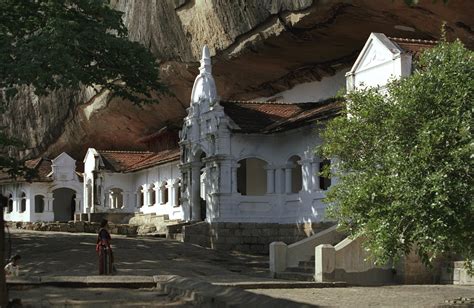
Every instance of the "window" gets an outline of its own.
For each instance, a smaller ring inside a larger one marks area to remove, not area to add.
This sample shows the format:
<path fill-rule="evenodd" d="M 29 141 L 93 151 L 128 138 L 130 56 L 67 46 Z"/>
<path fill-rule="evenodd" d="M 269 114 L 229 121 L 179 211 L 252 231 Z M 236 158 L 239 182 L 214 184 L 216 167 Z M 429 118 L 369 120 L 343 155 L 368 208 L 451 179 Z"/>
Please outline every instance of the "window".
<path fill-rule="evenodd" d="M 160 190 L 161 192 L 161 204 L 165 204 L 168 203 L 168 191 L 167 182 L 164 182 L 161 186 Z"/>
<path fill-rule="evenodd" d="M 21 196 L 20 209 L 20 213 L 22 213 L 26 211 L 26 193 L 24 192 L 22 192 Z"/>
<path fill-rule="evenodd" d="M 142 187 L 139 187 L 137 191 L 137 207 L 139 207 L 140 208 L 144 206 L 144 193 L 142 189 Z"/>
<path fill-rule="evenodd" d="M 295 155 L 296 156 L 292 156 L 289 160 L 288 163 L 292 165 L 291 174 L 291 190 L 290 188 L 291 193 L 299 193 L 302 189 L 302 167 L 299 162 L 301 159 L 300 157 Z"/>
<path fill-rule="evenodd" d="M 321 191 L 322 190 L 326 190 L 330 187 L 331 183 L 331 179 L 320 174 L 319 179 L 319 183 Z M 320 161 L 319 167 L 320 173 L 322 172 L 324 173 L 329 172 L 330 168 L 330 160 L 326 159 L 321 162 Z"/>
<path fill-rule="evenodd" d="M 115 209 L 119 209 L 123 207 L 123 190 L 119 188 L 112 188 L 110 191 L 110 208 Z"/>
<path fill-rule="evenodd" d="M 178 180 L 175 185 L 175 201 L 174 206 L 176 207 L 180 206 L 181 196 L 181 180 Z"/>
<path fill-rule="evenodd" d="M 44 196 L 42 195 L 36 195 L 34 199 L 35 205 L 35 213 L 43 213 L 44 211 Z"/>
<path fill-rule="evenodd" d="M 155 186 L 154 184 L 151 184 L 148 190 L 148 194 L 149 206 L 151 206 L 155 205 L 156 201 L 156 197 Z"/>
<path fill-rule="evenodd" d="M 267 164 L 266 162 L 260 159 L 256 158 L 247 158 L 239 161 L 239 167 L 237 170 L 237 191 L 243 195 L 250 195 L 257 196 L 266 194 L 267 186 L 267 177 L 265 167 Z"/>

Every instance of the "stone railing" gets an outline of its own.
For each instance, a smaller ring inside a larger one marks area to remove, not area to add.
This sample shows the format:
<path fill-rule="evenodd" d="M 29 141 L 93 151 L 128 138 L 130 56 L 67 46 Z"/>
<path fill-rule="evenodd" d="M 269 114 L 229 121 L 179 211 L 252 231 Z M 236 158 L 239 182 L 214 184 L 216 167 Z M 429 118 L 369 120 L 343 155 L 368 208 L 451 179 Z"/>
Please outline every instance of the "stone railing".
<path fill-rule="evenodd" d="M 288 245 L 283 242 L 274 242 L 270 244 L 270 271 L 273 273 L 283 272 L 287 267 L 296 267 L 300 261 L 308 261 L 315 255 L 315 247 L 322 244 L 335 244 L 342 240 L 345 236 L 336 230 L 337 226 L 334 225 L 307 238 L 289 245 Z"/>
<path fill-rule="evenodd" d="M 318 282 L 344 281 L 351 284 L 358 285 L 377 285 L 390 283 L 394 283 L 394 273 L 390 265 L 382 266 L 377 266 L 369 260 L 369 256 L 362 246 L 363 240 L 361 237 L 354 239 L 346 238 L 335 246 L 328 244 L 324 244 L 320 245 L 315 248 L 315 280 Z"/>

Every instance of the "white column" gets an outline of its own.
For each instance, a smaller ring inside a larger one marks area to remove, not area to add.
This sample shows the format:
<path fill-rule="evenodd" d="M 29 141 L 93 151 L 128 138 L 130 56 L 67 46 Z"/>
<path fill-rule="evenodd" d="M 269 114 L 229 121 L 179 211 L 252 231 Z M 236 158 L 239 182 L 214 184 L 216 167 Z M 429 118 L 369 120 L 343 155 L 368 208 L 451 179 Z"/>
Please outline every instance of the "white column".
<path fill-rule="evenodd" d="M 303 191 L 311 192 L 313 180 L 312 173 L 311 160 L 309 159 L 304 159 L 298 162 L 302 165 L 302 177 Z"/>
<path fill-rule="evenodd" d="M 315 158 L 311 164 L 311 169 L 312 169 L 311 173 L 312 177 L 312 189 L 315 191 L 319 191 L 320 189 L 319 167 L 319 159 Z"/>
<path fill-rule="evenodd" d="M 173 189 L 173 183 L 172 185 L 171 181 L 168 181 L 166 186 L 168 189 L 168 204 L 171 205 L 172 205 L 174 197 L 173 199 L 173 193 L 172 195 Z"/>
<path fill-rule="evenodd" d="M 82 201 L 82 197 L 80 197 L 76 195 L 76 197 L 74 201 L 75 201 L 75 214 L 77 213 L 81 213 L 81 207 Z"/>
<path fill-rule="evenodd" d="M 191 200 L 192 220 L 195 221 L 200 221 L 201 219 L 200 202 L 200 173 L 201 165 L 200 163 L 196 163 L 192 165 L 191 178 Z"/>
<path fill-rule="evenodd" d="M 53 199 L 54 201 L 53 195 L 52 193 L 48 193 L 46 197 L 45 199 L 44 197 L 45 205 L 45 212 L 53 212 Z"/>
<path fill-rule="evenodd" d="M 267 194 L 273 194 L 275 191 L 275 171 L 273 167 L 269 166 L 266 167 L 267 175 Z"/>
<path fill-rule="evenodd" d="M 290 166 L 286 166 L 285 171 L 285 192 L 286 194 L 290 194 L 292 191 L 292 167 Z"/>
<path fill-rule="evenodd" d="M 232 166 L 231 177 L 232 193 L 237 193 L 237 171 L 240 166 L 240 164 L 235 164 Z"/>
<path fill-rule="evenodd" d="M 280 194 L 284 192 L 284 170 L 281 168 L 276 168 L 275 171 L 275 193 L 276 193 Z"/>

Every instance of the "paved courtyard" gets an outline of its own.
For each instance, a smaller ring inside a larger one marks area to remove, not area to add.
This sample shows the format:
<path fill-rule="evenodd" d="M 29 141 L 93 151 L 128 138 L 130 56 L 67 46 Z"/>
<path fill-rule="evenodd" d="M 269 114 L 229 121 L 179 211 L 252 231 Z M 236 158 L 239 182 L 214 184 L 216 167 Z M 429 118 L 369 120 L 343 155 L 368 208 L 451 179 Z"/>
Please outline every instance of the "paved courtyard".
<path fill-rule="evenodd" d="M 184 277 L 194 278 L 212 283 L 229 283 L 270 281 L 268 270 L 268 257 L 244 254 L 219 252 L 193 245 L 159 238 L 131 238 L 115 235 L 113 238 L 118 274 L 127 276 L 178 275 Z M 432 307 L 441 304 L 446 300 L 462 297 L 474 298 L 474 286 L 433 285 L 421 286 L 396 286 L 368 287 L 284 289 L 255 289 L 247 291 L 311 306 L 337 306 L 346 307 L 387 306 Z M 21 254 L 21 273 L 22 277 L 35 276 L 88 276 L 97 274 L 97 258 L 95 250 L 95 234 L 88 234 L 11 230 L 12 252 Z M 22 298 L 25 303 L 33 303 L 37 306 L 86 305 L 94 305 L 98 307 L 111 306 L 184 306 L 189 305 L 177 299 L 169 298 L 161 291 L 154 289 L 123 289 L 91 288 L 69 289 L 50 287 L 43 287 L 12 291 L 12 297 Z"/>

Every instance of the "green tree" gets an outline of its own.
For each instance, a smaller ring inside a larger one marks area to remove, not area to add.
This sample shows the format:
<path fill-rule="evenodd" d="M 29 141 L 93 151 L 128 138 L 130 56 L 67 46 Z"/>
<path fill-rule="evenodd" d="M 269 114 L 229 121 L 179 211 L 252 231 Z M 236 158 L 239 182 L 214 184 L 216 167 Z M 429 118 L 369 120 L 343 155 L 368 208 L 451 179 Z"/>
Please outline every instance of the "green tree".
<path fill-rule="evenodd" d="M 464 47 L 460 41 L 449 43 L 444 41 L 422 54 L 412 75 L 401 80 L 390 82 L 387 95 L 382 94 L 375 89 L 368 89 L 349 93 L 344 113 L 329 122 L 323 134 L 324 145 L 321 150 L 326 157 L 337 157 L 336 175 L 340 180 L 328 193 L 327 201 L 331 204 L 330 215 L 338 220 L 340 227 L 354 236 L 365 236 L 365 246 L 378 262 L 383 263 L 400 258 L 414 247 L 424 263 L 428 265 L 436 257 L 446 253 L 456 253 L 471 262 L 474 258 L 474 233 L 473 172 L 474 142 L 472 138 L 474 98 L 474 53 Z"/>
<path fill-rule="evenodd" d="M 151 53 L 144 47 L 127 39 L 127 30 L 122 21 L 122 13 L 111 9 L 107 0 L 0 0 L 0 87 L 14 93 L 18 85 L 33 85 L 35 93 L 42 95 L 54 90 L 66 88 L 73 89 L 83 86 L 101 87 L 111 90 L 114 95 L 119 95 L 134 102 L 151 101 L 153 91 L 161 92 L 165 89 L 158 79 L 158 65 Z"/>
<path fill-rule="evenodd" d="M 111 9 L 107 0 L 0 0 L 0 108 L 4 108 L 8 104 L 14 102 L 13 97 L 22 86 L 40 96 L 46 95 L 52 91 L 64 89 L 77 90 L 82 86 L 93 87 L 98 92 L 109 89 L 111 94 L 127 99 L 137 104 L 156 101 L 157 94 L 162 93 L 167 90 L 159 80 L 158 71 L 158 64 L 148 49 L 135 42 L 127 40 L 127 30 L 122 21 L 122 13 Z M 4 128 L 0 128 L 0 170 L 23 176 L 26 170 L 17 159 L 8 156 L 7 147 L 18 146 L 19 142 L 4 133 Z M 4 307 L 6 300 L 3 269 L 0 265 L 0 306 Z M 4 249 L 0 247 L 2 261 Z"/>

